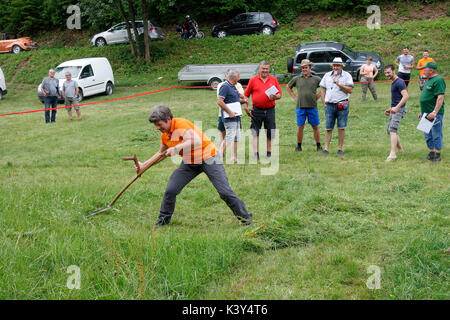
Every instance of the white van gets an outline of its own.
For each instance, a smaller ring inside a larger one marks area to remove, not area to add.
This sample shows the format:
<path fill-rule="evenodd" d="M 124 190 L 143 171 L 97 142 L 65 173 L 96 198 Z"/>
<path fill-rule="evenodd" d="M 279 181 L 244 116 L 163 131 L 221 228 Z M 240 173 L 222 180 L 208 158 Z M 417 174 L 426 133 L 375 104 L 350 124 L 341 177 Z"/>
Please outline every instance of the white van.
<path fill-rule="evenodd" d="M 96 58 L 87 58 L 67 61 L 62 63 L 55 68 L 55 76 L 59 81 L 59 89 L 61 94 L 63 84 L 66 80 L 65 75 L 68 71 L 72 74 L 72 79 L 78 81 L 79 89 L 78 102 L 82 101 L 86 97 L 101 93 L 108 95 L 112 94 L 115 86 L 113 72 L 110 64 L 107 58 L 101 57 Z M 41 90 L 41 84 L 38 87 L 38 98 L 43 102 L 44 100 L 44 96 Z M 63 100 L 61 96 L 59 100 Z"/>
<path fill-rule="evenodd" d="M 0 66 L 0 100 L 2 100 L 4 95 L 7 93 L 6 86 L 5 78 L 2 70 Z"/>

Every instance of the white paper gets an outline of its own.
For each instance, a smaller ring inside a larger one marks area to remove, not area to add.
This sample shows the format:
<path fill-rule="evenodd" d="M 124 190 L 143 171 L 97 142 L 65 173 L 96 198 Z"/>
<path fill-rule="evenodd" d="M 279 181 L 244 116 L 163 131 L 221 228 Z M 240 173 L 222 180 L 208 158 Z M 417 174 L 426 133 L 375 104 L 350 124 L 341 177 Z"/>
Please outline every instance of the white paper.
<path fill-rule="evenodd" d="M 232 103 L 226 104 L 227 106 L 230 110 L 231 111 L 235 113 L 235 116 L 241 116 L 242 114 L 242 110 L 240 102 L 234 102 L 236 103 Z M 224 118 L 229 118 L 229 114 L 225 111 L 223 109 L 223 114 Z"/>
<path fill-rule="evenodd" d="M 272 95 L 274 95 L 278 93 L 279 92 L 277 88 L 276 88 L 273 84 L 270 88 L 265 91 L 266 95 L 270 98 L 270 95 L 274 94 Z"/>
<path fill-rule="evenodd" d="M 417 127 L 417 129 L 423 132 L 428 134 L 430 131 L 435 122 L 436 118 L 432 121 L 432 122 L 426 119 L 427 114 L 425 112 L 422 116 L 420 121 Z"/>

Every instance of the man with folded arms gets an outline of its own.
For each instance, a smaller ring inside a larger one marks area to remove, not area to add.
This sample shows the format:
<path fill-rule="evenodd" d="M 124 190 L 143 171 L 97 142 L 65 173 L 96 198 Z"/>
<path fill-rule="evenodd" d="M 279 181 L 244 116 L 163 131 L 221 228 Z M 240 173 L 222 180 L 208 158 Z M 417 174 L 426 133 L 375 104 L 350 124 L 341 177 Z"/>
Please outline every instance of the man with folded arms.
<path fill-rule="evenodd" d="M 322 150 L 320 139 L 319 123 L 320 125 L 319 115 L 317 107 L 317 99 L 321 96 L 317 91 L 321 78 L 311 74 L 311 69 L 312 63 L 307 59 L 303 59 L 300 66 L 302 71 L 301 75 L 293 77 L 287 86 L 287 90 L 296 103 L 297 125 L 297 146 L 295 150 L 297 152 L 302 151 L 302 145 L 304 126 L 307 117 L 309 125 L 312 126 L 317 148 L 317 151 Z M 297 87 L 297 94 L 296 96 L 292 89 L 294 86 Z"/>
<path fill-rule="evenodd" d="M 324 156 L 329 154 L 329 147 L 331 140 L 334 127 L 337 119 L 338 137 L 338 156 L 343 157 L 343 146 L 349 111 L 349 98 L 354 86 L 352 76 L 347 72 L 343 70 L 344 64 L 341 57 L 336 57 L 332 62 L 332 68 L 333 70 L 325 74 L 320 83 L 321 91 L 321 97 L 325 107 L 326 123 L 325 146 L 323 152 Z"/>

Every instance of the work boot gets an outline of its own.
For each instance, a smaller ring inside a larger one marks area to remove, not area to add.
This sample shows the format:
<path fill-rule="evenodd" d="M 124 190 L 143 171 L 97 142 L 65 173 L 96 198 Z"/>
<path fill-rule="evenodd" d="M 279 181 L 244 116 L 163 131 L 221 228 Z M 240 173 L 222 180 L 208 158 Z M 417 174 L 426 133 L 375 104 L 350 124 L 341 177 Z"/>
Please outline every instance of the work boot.
<path fill-rule="evenodd" d="M 428 154 L 426 159 L 429 160 L 433 160 L 435 156 L 435 152 L 434 151 L 430 151 L 432 152 L 428 152 L 430 153 Z"/>
<path fill-rule="evenodd" d="M 431 160 L 433 162 L 437 162 L 441 161 L 440 153 L 436 152 L 434 156 Z"/>
<path fill-rule="evenodd" d="M 166 221 L 166 220 L 162 218 L 158 218 L 157 222 L 153 225 L 154 230 L 155 229 L 169 224 L 169 221 Z"/>
<path fill-rule="evenodd" d="M 239 217 L 239 219 L 245 227 L 246 226 L 251 226 L 252 224 L 253 219 L 252 218 L 252 213 L 250 212 L 248 212 L 248 214 L 247 218 L 245 218 Z"/>

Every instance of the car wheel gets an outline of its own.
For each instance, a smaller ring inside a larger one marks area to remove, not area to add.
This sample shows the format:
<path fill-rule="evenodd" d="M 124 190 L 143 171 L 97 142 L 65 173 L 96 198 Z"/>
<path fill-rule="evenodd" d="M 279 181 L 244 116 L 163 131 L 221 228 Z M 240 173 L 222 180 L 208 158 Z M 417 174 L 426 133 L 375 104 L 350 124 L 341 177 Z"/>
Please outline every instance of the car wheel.
<path fill-rule="evenodd" d="M 103 38 L 101 37 L 97 39 L 96 38 L 95 45 L 98 47 L 102 47 L 106 45 L 106 40 Z"/>
<path fill-rule="evenodd" d="M 264 26 L 261 31 L 262 34 L 267 35 L 272 35 L 273 33 L 273 31 L 271 27 L 265 26 Z"/>
<path fill-rule="evenodd" d="M 219 38 L 223 38 L 227 36 L 227 32 L 223 30 L 221 30 L 217 33 L 217 37 Z"/>
<path fill-rule="evenodd" d="M 113 91 L 113 86 L 111 82 L 108 82 L 107 86 L 106 84 L 105 94 L 108 95 L 112 95 Z"/>
<path fill-rule="evenodd" d="M 289 73 L 293 73 L 294 61 L 294 59 L 292 58 L 288 58 L 287 61 L 287 70 Z"/>
<path fill-rule="evenodd" d="M 217 78 L 213 78 L 209 80 L 208 85 L 214 90 L 216 90 L 219 83 L 220 84 L 222 82 L 221 79 Z"/>
<path fill-rule="evenodd" d="M 81 103 L 79 102 L 83 101 L 84 97 L 83 92 L 81 89 L 79 89 L 79 93 L 77 97 L 78 102 Z"/>
<path fill-rule="evenodd" d="M 22 48 L 20 46 L 16 45 L 15 44 L 12 48 L 12 52 L 15 54 L 17 54 L 21 52 L 22 50 Z"/>

